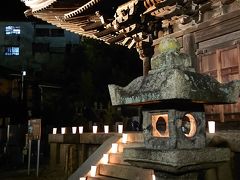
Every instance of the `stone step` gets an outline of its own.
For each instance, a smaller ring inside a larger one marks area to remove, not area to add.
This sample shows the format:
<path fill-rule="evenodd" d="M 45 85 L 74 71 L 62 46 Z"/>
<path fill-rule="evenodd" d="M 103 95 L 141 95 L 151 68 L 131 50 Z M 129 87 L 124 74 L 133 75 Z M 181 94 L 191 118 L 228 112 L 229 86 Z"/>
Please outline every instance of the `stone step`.
<path fill-rule="evenodd" d="M 121 153 L 110 153 L 109 156 L 109 163 L 114 164 L 120 164 L 131 165 L 129 163 L 124 161 L 123 158 L 123 154 Z"/>
<path fill-rule="evenodd" d="M 143 133 L 141 132 L 123 132 L 127 134 L 128 134 L 127 142 L 138 142 L 143 143 L 144 141 Z"/>
<path fill-rule="evenodd" d="M 102 176 L 98 175 L 94 177 L 89 177 L 91 176 L 87 177 L 87 180 L 120 180 L 122 179 L 112 177 Z"/>
<path fill-rule="evenodd" d="M 122 179 L 133 180 L 148 180 L 152 179 L 153 170 L 145 169 L 131 166 L 125 165 L 107 164 L 100 164 L 99 167 L 99 175 L 105 176 L 109 176 Z"/>
<path fill-rule="evenodd" d="M 127 148 L 140 147 L 144 147 L 144 143 L 140 143 L 136 142 L 138 143 L 128 143 L 124 144 L 122 143 L 118 143 L 118 152 L 121 153 L 122 153 L 124 148 L 129 147 Z"/>

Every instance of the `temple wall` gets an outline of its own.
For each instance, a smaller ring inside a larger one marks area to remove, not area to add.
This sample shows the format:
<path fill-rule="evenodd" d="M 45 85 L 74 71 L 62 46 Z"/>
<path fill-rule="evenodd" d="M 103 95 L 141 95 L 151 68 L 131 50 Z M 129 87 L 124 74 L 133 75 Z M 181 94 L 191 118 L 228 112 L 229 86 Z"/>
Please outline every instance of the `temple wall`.
<path fill-rule="evenodd" d="M 216 9 L 214 11 L 210 11 L 204 15 L 204 22 L 190 26 L 183 30 L 178 31 L 168 36 L 172 36 L 177 38 L 181 45 L 181 50 L 186 53 L 190 55 L 192 59 L 192 63 L 198 72 L 210 75 L 217 79 L 220 82 L 225 83 L 234 80 L 240 79 L 240 12 L 239 5 L 234 3 L 230 5 L 224 6 L 222 10 Z M 207 120 L 213 120 L 222 122 L 231 121 L 240 121 L 240 100 L 237 104 L 222 105 L 210 105 L 206 106 L 206 114 Z M 157 46 L 161 38 L 154 40 L 153 44 L 154 48 L 154 56 L 159 53 L 158 46 Z M 216 16 L 215 18 L 207 21 L 212 15 Z"/>

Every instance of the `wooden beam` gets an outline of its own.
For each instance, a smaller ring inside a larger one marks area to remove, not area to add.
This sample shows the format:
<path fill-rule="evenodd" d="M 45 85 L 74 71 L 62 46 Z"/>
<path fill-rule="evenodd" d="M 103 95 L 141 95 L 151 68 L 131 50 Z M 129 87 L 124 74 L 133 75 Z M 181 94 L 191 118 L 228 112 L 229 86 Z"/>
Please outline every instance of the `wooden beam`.
<path fill-rule="evenodd" d="M 106 29 L 105 29 L 102 31 L 100 31 L 94 34 L 94 35 L 98 37 L 98 38 L 101 37 L 105 36 L 114 32 L 115 32 L 117 31 L 113 28 L 115 27 L 111 27 Z"/>
<path fill-rule="evenodd" d="M 143 14 L 148 14 L 153 12 L 166 6 L 172 6 L 176 4 L 178 2 L 175 0 L 164 0 L 156 4 L 149 7 Z"/>
<path fill-rule="evenodd" d="M 112 44 L 122 40 L 126 37 L 126 34 L 125 33 L 121 33 L 117 36 L 112 38 L 107 41 L 109 44 Z"/>
<path fill-rule="evenodd" d="M 103 27 L 103 25 L 101 21 L 97 21 L 99 22 L 91 23 L 82 27 L 85 31 L 93 30 L 98 28 Z"/>
<path fill-rule="evenodd" d="M 215 25 L 209 27 L 205 29 L 200 30 L 195 32 L 195 39 L 196 43 L 208 40 L 214 38 L 219 37 L 219 36 L 234 32 L 235 31 L 240 30 L 240 19 L 239 17 L 235 17 L 230 20 L 221 22 Z"/>

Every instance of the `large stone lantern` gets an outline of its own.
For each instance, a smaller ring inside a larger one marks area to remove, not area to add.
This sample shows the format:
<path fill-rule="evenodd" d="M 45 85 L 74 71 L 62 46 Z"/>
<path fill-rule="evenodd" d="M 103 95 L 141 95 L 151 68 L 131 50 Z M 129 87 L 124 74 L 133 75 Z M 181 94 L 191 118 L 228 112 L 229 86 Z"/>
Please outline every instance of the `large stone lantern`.
<path fill-rule="evenodd" d="M 113 105 L 134 105 L 143 107 L 143 129 L 145 148 L 125 148 L 124 155 L 125 160 L 137 166 L 148 168 L 153 168 L 159 179 L 172 179 L 173 177 L 177 179 L 196 179 L 200 170 L 218 166 L 217 165 L 230 159 L 230 151 L 226 148 L 212 148 L 206 147 L 206 141 L 204 104 L 217 104 L 236 103 L 239 95 L 240 81 L 233 81 L 226 84 L 221 84 L 210 76 L 196 73 L 189 56 L 180 52 L 180 46 L 175 38 L 165 38 L 159 42 L 159 49 L 160 53 L 151 59 L 151 64 L 152 70 L 149 71 L 148 75 L 139 77 L 133 80 L 130 84 L 125 87 L 121 87 L 114 85 L 109 85 L 111 100 Z"/>

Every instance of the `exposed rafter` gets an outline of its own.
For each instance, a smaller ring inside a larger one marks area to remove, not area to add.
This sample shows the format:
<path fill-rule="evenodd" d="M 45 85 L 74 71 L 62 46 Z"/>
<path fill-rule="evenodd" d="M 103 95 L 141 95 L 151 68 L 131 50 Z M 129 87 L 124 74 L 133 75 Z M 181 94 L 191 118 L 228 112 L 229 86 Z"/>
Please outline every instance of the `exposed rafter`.
<path fill-rule="evenodd" d="M 102 0 L 90 0 L 90 1 L 80 7 L 75 10 L 68 13 L 64 14 L 64 19 L 67 19 L 82 13 L 83 12 L 90 8 L 94 5 L 101 1 Z"/>
<path fill-rule="evenodd" d="M 205 0 L 123 0 L 119 1 L 109 0 L 47 0 L 22 0 L 30 9 L 25 12 L 26 15 L 33 16 L 64 29 L 65 29 L 83 36 L 99 40 L 109 44 L 113 43 L 122 45 L 129 48 L 133 47 L 136 42 L 149 37 L 155 39 L 175 31 L 184 26 L 200 23 L 203 19 L 203 14 L 208 11 L 227 5 L 234 3 L 234 0 L 213 0 L 209 1 Z"/>

